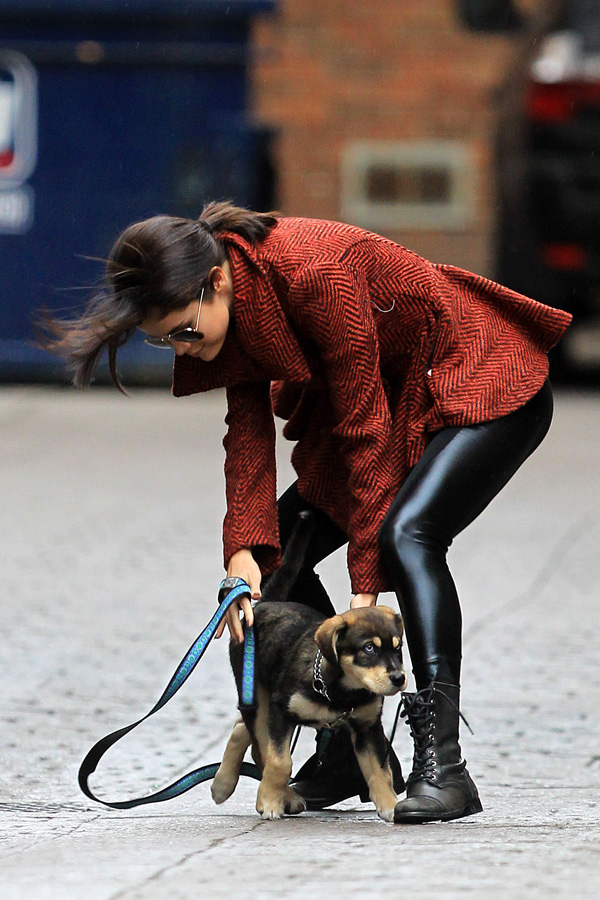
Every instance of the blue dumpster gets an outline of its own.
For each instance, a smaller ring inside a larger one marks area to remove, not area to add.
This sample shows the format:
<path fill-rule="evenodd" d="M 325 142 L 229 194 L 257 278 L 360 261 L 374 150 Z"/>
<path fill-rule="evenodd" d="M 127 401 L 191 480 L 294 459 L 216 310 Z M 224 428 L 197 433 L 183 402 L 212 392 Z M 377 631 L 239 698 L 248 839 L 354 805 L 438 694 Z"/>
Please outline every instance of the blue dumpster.
<path fill-rule="evenodd" d="M 249 60 L 249 29 L 253 15 L 273 8 L 271 0 L 55 0 L 2 0 L 0 7 L 0 379 L 64 379 L 62 365 L 33 344 L 31 313 L 43 306 L 66 313 L 83 303 L 102 275 L 102 261 L 118 233 L 130 223 L 158 212 L 196 217 L 206 199 L 230 198 L 242 205 L 265 209 L 274 204 L 268 133 L 250 124 L 247 108 L 247 71 Z M 120 369 L 126 379 L 154 380 L 163 376 L 170 363 L 136 338 L 122 352 Z"/>

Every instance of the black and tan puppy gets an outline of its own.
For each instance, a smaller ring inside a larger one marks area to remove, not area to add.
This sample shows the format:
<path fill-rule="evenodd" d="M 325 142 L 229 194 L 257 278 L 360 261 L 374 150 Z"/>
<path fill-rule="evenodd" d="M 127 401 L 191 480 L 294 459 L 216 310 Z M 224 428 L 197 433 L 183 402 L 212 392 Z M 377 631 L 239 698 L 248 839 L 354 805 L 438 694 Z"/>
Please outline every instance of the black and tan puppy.
<path fill-rule="evenodd" d="M 381 721 L 383 697 L 397 693 L 407 684 L 401 656 L 402 618 L 386 606 L 356 609 L 327 619 L 308 607 L 296 603 L 262 602 L 255 609 L 257 711 L 255 715 L 244 712 L 232 731 L 219 769 L 212 784 L 212 796 L 216 803 L 222 803 L 233 793 L 238 781 L 241 764 L 248 746 L 252 745 L 252 756 L 263 773 L 255 807 L 264 819 L 274 819 L 304 811 L 304 800 L 289 785 L 292 767 L 290 743 L 294 728 L 298 724 L 321 728 L 348 724 L 359 764 L 380 817 L 392 822 L 396 800 Z M 242 673 L 243 646 L 231 642 L 230 657 L 239 693 Z"/>

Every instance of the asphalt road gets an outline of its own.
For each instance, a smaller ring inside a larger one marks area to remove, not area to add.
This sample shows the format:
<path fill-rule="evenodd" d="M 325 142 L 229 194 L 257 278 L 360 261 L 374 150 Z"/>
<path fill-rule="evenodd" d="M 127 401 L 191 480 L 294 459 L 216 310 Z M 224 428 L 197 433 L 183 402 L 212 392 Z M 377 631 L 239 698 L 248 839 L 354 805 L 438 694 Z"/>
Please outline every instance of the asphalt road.
<path fill-rule="evenodd" d="M 7 388 L 0 389 L 2 582 L 0 818 L 0 898 L 8 900 L 151 900 L 155 898 L 364 896 L 436 898 L 597 898 L 600 894 L 600 667 L 600 482 L 599 477 L 600 395 L 559 394 L 554 424 L 546 441 L 481 518 L 456 541 L 449 558 L 463 600 L 465 631 L 463 710 L 476 734 L 463 734 L 463 748 L 484 803 L 484 813 L 455 823 L 396 827 L 379 821 L 371 805 L 345 803 L 337 810 L 263 823 L 254 811 L 256 782 L 246 782 L 224 806 L 214 807 L 206 784 L 172 802 L 119 813 L 86 800 L 75 780 L 81 757 L 100 736 L 141 716 L 154 704 L 187 647 L 211 616 L 222 571 L 220 534 L 223 511 L 222 446 L 224 402 L 223 394 L 174 400 L 167 391 L 135 391 L 130 400 L 100 388 L 81 395 L 70 390 Z M 108 800 L 138 795 L 200 764 L 218 760 L 236 713 L 236 699 L 223 640 L 212 645 L 191 680 L 165 709 L 110 752 L 94 777 L 93 786 Z M 320 569 L 340 611 L 347 607 L 350 596 L 343 551 Z M 412 752 L 404 725 L 394 741 L 406 769 Z M 292 479 L 284 441 L 279 447 L 281 487 Z M 299 763 L 311 752 L 312 737 L 304 732 L 296 754 Z M 388 726 L 396 709 L 393 700 L 384 712 Z"/>

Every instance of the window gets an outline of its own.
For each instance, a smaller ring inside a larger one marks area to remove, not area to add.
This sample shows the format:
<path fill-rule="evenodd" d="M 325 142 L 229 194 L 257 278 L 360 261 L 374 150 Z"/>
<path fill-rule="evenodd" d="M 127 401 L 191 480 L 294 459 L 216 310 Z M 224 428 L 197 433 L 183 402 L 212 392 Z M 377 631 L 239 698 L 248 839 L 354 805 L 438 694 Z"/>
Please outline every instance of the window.
<path fill-rule="evenodd" d="M 412 142 L 363 141 L 350 143 L 344 154 L 342 165 L 342 202 L 344 219 L 367 228 L 392 230 L 402 228 L 430 230 L 460 229 L 470 224 L 474 216 L 475 178 L 475 163 L 469 150 L 465 145 L 450 141 Z"/>

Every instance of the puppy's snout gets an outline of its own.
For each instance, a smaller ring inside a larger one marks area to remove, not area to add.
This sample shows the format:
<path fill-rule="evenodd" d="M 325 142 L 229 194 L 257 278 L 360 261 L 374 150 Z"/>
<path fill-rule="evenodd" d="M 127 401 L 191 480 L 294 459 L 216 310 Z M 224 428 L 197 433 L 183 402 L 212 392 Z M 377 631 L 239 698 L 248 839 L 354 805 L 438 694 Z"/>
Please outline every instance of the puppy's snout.
<path fill-rule="evenodd" d="M 395 671 L 390 673 L 390 680 L 393 686 L 401 689 L 405 687 L 407 681 L 405 673 L 402 671 Z"/>

